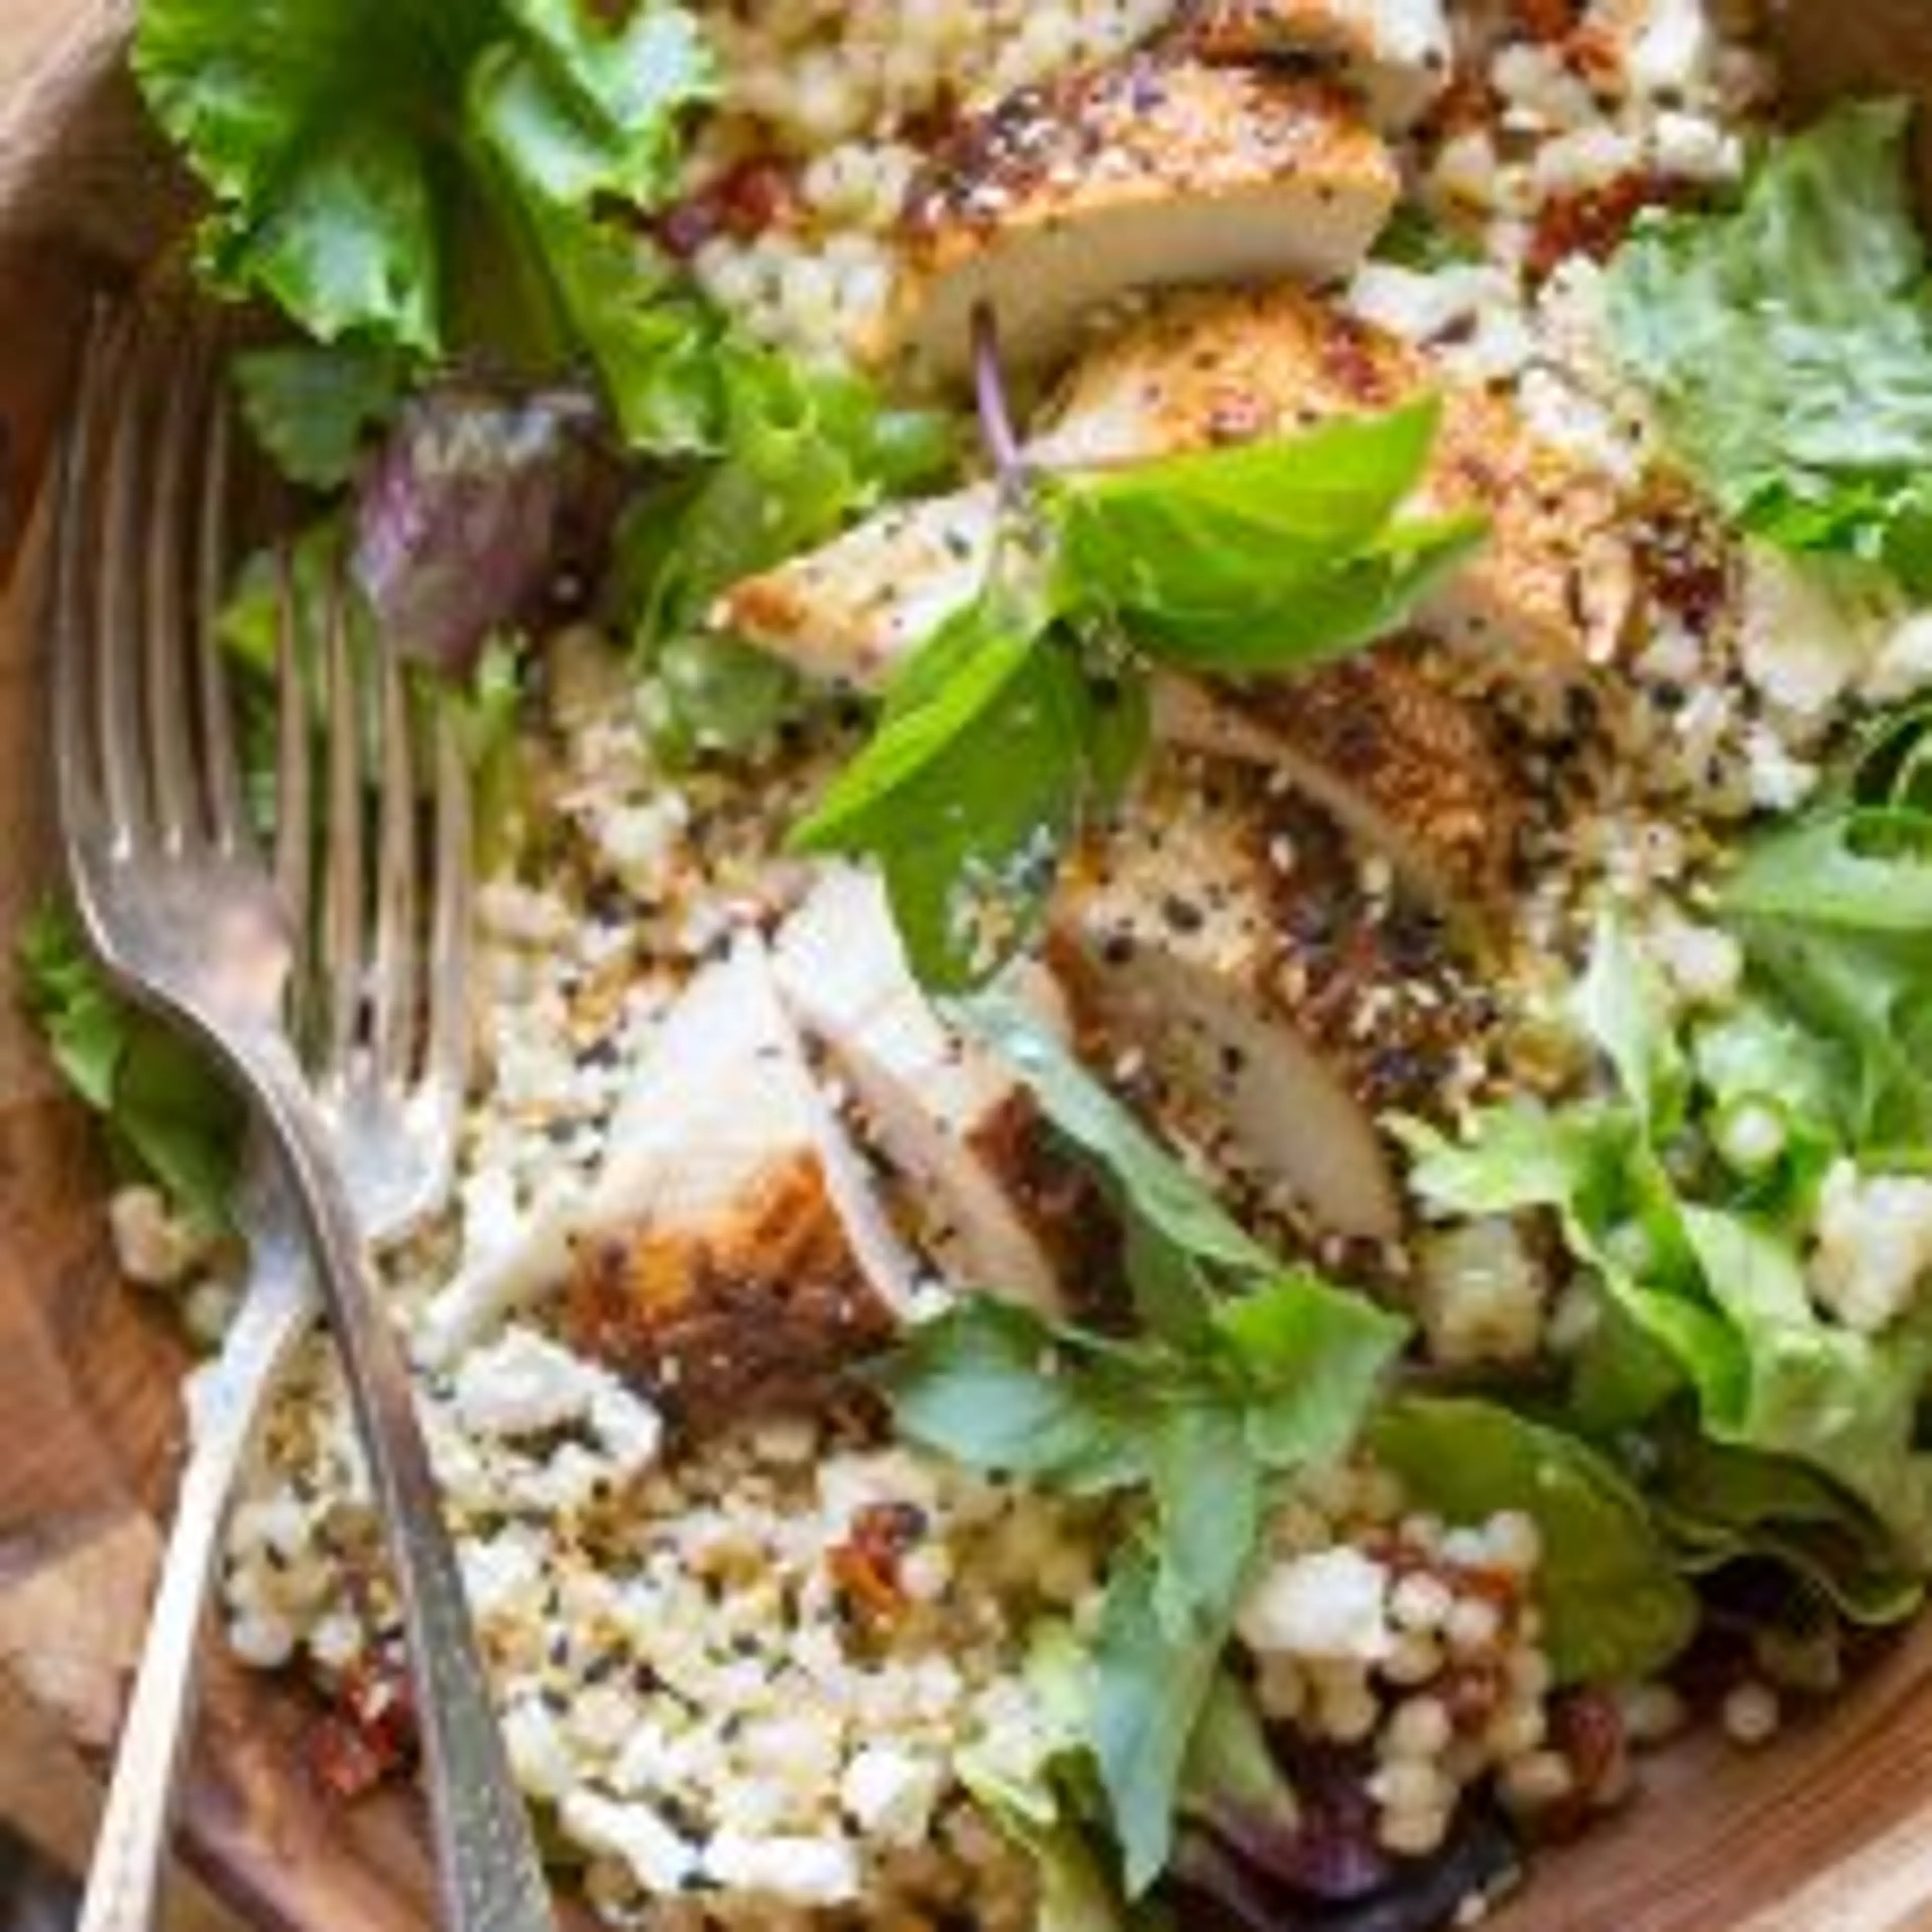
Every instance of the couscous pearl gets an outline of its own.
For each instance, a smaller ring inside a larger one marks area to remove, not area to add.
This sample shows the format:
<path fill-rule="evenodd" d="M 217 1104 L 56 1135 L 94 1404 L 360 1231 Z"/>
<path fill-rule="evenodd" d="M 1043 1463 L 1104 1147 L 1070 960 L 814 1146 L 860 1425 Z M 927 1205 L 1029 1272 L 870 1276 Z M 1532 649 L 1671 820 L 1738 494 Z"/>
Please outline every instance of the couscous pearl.
<path fill-rule="evenodd" d="M 1438 1810 L 1384 1812 L 1377 1825 L 1377 1838 L 1383 1848 L 1399 1857 L 1424 1858 L 1439 1850 L 1447 1834 L 1450 1814 L 1447 1808 Z"/>
<path fill-rule="evenodd" d="M 1398 1706 L 1390 1720 L 1384 1737 L 1384 1749 L 1394 1756 L 1420 1758 L 1438 1757 L 1447 1748 L 1453 1735 L 1453 1725 L 1446 1706 L 1437 1697 L 1409 1698 Z"/>
<path fill-rule="evenodd" d="M 1570 1797 L 1574 1786 L 1574 1774 L 1566 1759 L 1556 1751 L 1543 1750 L 1511 1760 L 1503 1766 L 1499 1782 L 1504 1798 L 1515 1809 L 1531 1812 L 1544 1810 Z"/>
<path fill-rule="evenodd" d="M 1456 1606 L 1456 1598 L 1448 1586 L 1430 1573 L 1414 1570 L 1400 1578 L 1389 1594 L 1390 1619 L 1400 1630 L 1420 1634 L 1433 1633 L 1444 1628 Z"/>
<path fill-rule="evenodd" d="M 1502 1616 L 1495 1605 L 1483 1599 L 1466 1597 L 1457 1598 L 1444 1624 L 1444 1636 L 1451 1650 L 1466 1655 L 1494 1648 L 1502 1635 Z"/>
<path fill-rule="evenodd" d="M 1623 1723 L 1625 1737 L 1635 1746 L 1652 1746 L 1666 1742 L 1682 1730 L 1688 1720 L 1688 1710 L 1682 1696 L 1669 1684 L 1653 1684 L 1638 1686 L 1628 1694 L 1623 1702 Z"/>
<path fill-rule="evenodd" d="M 1733 1742 L 1748 1748 L 1766 1744 L 1779 1730 L 1782 1719 L 1781 1703 L 1777 1692 L 1767 1684 L 1752 1680 L 1736 1686 L 1726 1696 L 1722 1708 L 1722 1722 L 1726 1732 Z"/>

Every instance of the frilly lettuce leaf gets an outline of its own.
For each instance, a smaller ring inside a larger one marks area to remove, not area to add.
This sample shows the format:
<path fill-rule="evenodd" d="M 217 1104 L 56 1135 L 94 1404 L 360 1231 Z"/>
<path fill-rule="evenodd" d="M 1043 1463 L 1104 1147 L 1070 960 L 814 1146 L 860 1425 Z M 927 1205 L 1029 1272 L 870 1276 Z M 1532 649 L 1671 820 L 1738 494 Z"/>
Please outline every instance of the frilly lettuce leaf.
<path fill-rule="evenodd" d="M 266 295 L 320 343 L 352 342 L 424 358 L 476 350 L 549 376 L 587 351 L 632 440 L 655 442 L 670 432 L 658 346 L 681 345 L 688 332 L 674 328 L 669 345 L 652 345 L 646 319 L 665 294 L 661 276 L 632 238 L 602 218 L 604 204 L 649 206 L 674 188 L 680 117 L 715 89 L 714 63 L 692 17 L 669 0 L 611 10 L 579 0 L 263 0 L 238 8 L 219 0 L 146 0 L 137 25 L 133 65 L 149 107 L 206 185 L 215 204 L 202 236 L 203 264 L 218 284 L 238 295 Z"/>
<path fill-rule="evenodd" d="M 188 1041 L 119 999 L 103 977 L 66 910 L 49 904 L 28 921 L 18 941 L 23 1001 L 68 1086 L 104 1120 L 111 1150 L 122 1165 L 155 1183 L 201 1228 L 214 1232 L 228 1227 L 246 1120 L 242 1106 Z"/>
<path fill-rule="evenodd" d="M 1913 589 L 1932 586 L 1927 506 L 1932 502 L 1932 307 L 1926 251 L 1908 193 L 1906 104 L 1854 102 L 1772 150 L 1735 209 L 1652 218 L 1640 225 L 1609 271 L 1609 313 L 1612 341 L 1626 368 L 1648 391 L 1675 449 L 1734 518 L 1784 548 L 1852 553 L 1888 564 Z"/>

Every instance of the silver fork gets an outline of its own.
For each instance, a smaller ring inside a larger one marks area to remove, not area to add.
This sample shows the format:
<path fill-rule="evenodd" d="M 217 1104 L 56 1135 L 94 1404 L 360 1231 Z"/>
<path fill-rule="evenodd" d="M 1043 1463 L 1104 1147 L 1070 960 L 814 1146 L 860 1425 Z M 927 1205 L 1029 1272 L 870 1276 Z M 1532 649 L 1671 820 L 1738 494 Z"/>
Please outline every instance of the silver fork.
<path fill-rule="evenodd" d="M 295 951 L 288 910 L 248 824 L 223 668 L 212 623 L 224 562 L 229 446 L 213 345 L 177 316 L 140 310 L 99 322 L 89 346 L 62 476 L 50 608 L 57 796 L 64 852 L 79 916 L 102 962 L 128 992 L 196 1036 L 230 1072 L 278 1150 L 344 1370 L 401 1598 L 407 1654 L 422 1736 L 445 1922 L 458 1932 L 536 1932 L 554 1922 L 526 1815 L 509 1772 L 414 1402 L 406 1361 L 385 1312 L 337 1148 L 351 1144 L 379 1179 L 394 1155 L 394 1136 L 363 1140 L 370 1082 L 394 1087 L 413 1024 L 396 993 L 413 974 L 401 912 L 411 874 L 388 854 L 378 862 L 378 941 L 364 958 L 360 862 L 333 866 L 321 917 L 332 1114 L 306 1078 L 284 1021 Z M 338 712 L 330 760 L 330 838 L 344 838 L 361 796 L 360 736 Z M 349 687 L 348 644 L 339 622 L 331 624 L 331 702 Z M 381 1016 L 365 1049 L 357 1048 L 358 1018 L 370 986 Z M 393 726 L 401 694 L 392 689 L 381 707 Z M 283 705 L 289 740 L 308 722 Z M 292 836 L 281 854 L 285 875 L 298 862 Z M 358 1050 L 368 1054 L 368 1073 L 350 1072 Z"/>
<path fill-rule="evenodd" d="M 364 976 L 343 951 L 363 933 L 364 833 L 358 732 L 337 734 L 324 822 L 332 827 L 321 890 L 334 969 L 323 976 L 298 959 L 298 976 L 320 976 L 323 998 L 338 1010 L 319 1036 L 310 1076 L 334 1126 L 347 1188 L 370 1246 L 379 1250 L 405 1239 L 446 1202 L 454 1175 L 466 1058 L 471 844 L 466 770 L 446 714 L 436 724 L 427 948 L 416 943 L 422 916 L 416 773 L 400 670 L 386 653 L 380 662 L 380 805 L 371 1052 L 358 1051 L 351 991 Z M 191 1442 L 88 1874 L 78 1932 L 145 1932 L 158 1923 L 182 1757 L 196 1704 L 201 1634 L 235 1488 L 283 1370 L 318 1309 L 299 1220 L 272 1147 L 255 1136 L 236 1213 L 250 1259 L 244 1294 L 217 1363 L 197 1386 Z M 311 894 L 314 801 L 300 614 L 284 567 L 279 640 L 277 874 L 300 953 L 316 920 Z M 360 716 L 358 686 L 338 574 L 322 613 L 324 676 L 331 718 Z"/>

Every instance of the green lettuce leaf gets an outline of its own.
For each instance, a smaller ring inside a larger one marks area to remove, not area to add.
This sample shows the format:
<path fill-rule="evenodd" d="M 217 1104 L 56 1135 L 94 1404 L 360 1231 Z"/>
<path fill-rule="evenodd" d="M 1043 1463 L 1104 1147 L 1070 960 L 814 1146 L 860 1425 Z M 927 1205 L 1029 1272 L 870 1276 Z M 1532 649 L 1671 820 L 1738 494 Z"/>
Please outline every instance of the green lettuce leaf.
<path fill-rule="evenodd" d="M 1684 1650 L 1696 1625 L 1696 1599 L 1678 1575 L 1638 1494 L 1606 1459 L 1571 1436 L 1485 1402 L 1408 1396 L 1389 1404 L 1372 1424 L 1368 1440 L 1376 1456 L 1401 1478 L 1413 1497 L 1454 1522 L 1480 1521 L 1502 1510 L 1522 1510 L 1537 1522 L 1544 1552 L 1537 1576 L 1537 1600 L 1546 1619 L 1546 1646 L 1561 1682 L 1634 1682 L 1657 1673 Z"/>
<path fill-rule="evenodd" d="M 1609 271 L 1609 315 L 1612 341 L 1626 368 L 1648 391 L 1675 449 L 1736 519 L 1785 548 L 1850 553 L 1889 564 L 1915 589 L 1929 586 L 1927 506 L 1932 472 L 1932 293 L 1908 184 L 1906 105 L 1862 101 L 1841 106 L 1808 131 L 1774 146 L 1735 209 L 1652 218 L 1640 225 Z"/>
<path fill-rule="evenodd" d="M 145 0 L 136 28 L 134 67 L 149 107 L 208 188 L 215 207 L 202 233 L 202 263 L 217 284 L 238 295 L 266 295 L 322 344 L 349 341 L 423 357 L 478 349 L 549 374 L 588 351 L 620 422 L 634 442 L 656 446 L 670 430 L 659 386 L 667 362 L 648 325 L 665 291 L 663 275 L 602 212 L 606 204 L 650 206 L 674 188 L 682 116 L 716 90 L 715 64 L 692 16 L 668 0 L 610 11 L 583 0 L 477 0 L 453 8 L 428 0 L 263 0 L 242 10 L 214 0 Z M 687 354 L 683 374 L 694 382 L 704 372 Z M 682 324 L 669 331 L 674 350 L 690 334 Z"/>
<path fill-rule="evenodd" d="M 1705 1576 L 1744 1562 L 1773 1564 L 1856 1625 L 1883 1628 L 1905 1621 L 1923 1604 L 1924 1582 L 1900 1564 L 1897 1548 L 1882 1525 L 1850 1496 L 1814 1472 L 1786 1459 L 1714 1444 L 1693 1430 L 1676 1430 L 1658 1436 L 1658 1460 L 1646 1485 L 1650 1508 L 1687 1574 Z"/>
<path fill-rule="evenodd" d="M 111 1150 L 124 1169 L 155 1182 L 201 1228 L 212 1232 L 229 1228 L 246 1118 L 239 1103 L 182 1037 L 134 1009 L 112 992 L 92 959 L 70 915 L 49 904 L 29 920 L 18 943 L 24 1002 L 69 1087 L 104 1121 Z"/>
<path fill-rule="evenodd" d="M 619 624 L 632 635 L 638 663 L 654 672 L 659 710 L 652 718 L 660 749 L 679 762 L 706 753 L 745 753 L 762 745 L 775 727 L 800 709 L 806 694 L 798 677 L 778 660 L 712 630 L 708 620 L 717 598 L 732 585 L 818 544 L 886 498 L 944 479 L 957 459 L 948 422 L 936 413 L 887 408 L 868 386 L 850 376 L 814 374 L 776 356 L 733 343 L 719 345 L 720 456 L 715 464 L 644 494 L 632 508 L 619 538 L 613 602 Z"/>

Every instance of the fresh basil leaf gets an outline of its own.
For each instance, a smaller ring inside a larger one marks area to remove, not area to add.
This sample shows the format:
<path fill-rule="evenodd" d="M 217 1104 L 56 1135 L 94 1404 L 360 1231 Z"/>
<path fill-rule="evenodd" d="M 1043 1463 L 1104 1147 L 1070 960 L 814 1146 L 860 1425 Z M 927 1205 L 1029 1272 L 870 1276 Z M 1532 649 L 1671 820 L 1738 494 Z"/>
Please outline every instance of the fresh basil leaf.
<path fill-rule="evenodd" d="M 372 433 L 392 423 L 402 402 L 405 373 L 402 360 L 392 351 L 340 344 L 334 346 L 292 346 L 250 351 L 236 357 L 233 370 L 242 412 L 257 443 L 286 479 L 311 489 L 334 490 L 352 479 Z"/>
<path fill-rule="evenodd" d="M 997 988 L 951 1004 L 950 1010 L 963 1025 L 992 1048 L 1026 1084 L 1052 1126 L 1090 1160 L 1108 1180 L 1131 1218 L 1178 1252 L 1214 1268 L 1265 1279 L 1280 1271 L 1276 1258 L 1236 1223 L 1204 1184 L 1191 1174 L 1022 1003 Z"/>
<path fill-rule="evenodd" d="M 1675 448 L 1734 518 L 1786 548 L 1826 550 L 1904 563 L 1910 572 L 1922 549 L 1924 479 L 1932 472 L 1932 296 L 1928 296 L 1928 258 L 1907 190 L 1908 107 L 1900 102 L 1847 103 L 1807 132 L 1774 146 L 1736 208 L 1651 219 L 1640 224 L 1608 272 L 1610 337 L 1626 368 L 1648 392 Z"/>
<path fill-rule="evenodd" d="M 1287 1274 L 1216 1307 L 1211 1320 L 1215 1336 L 1238 1370 L 1245 1394 L 1246 1442 L 1258 1462 L 1276 1472 L 1334 1462 L 1346 1454 L 1408 1335 L 1408 1324 L 1356 1294 L 1334 1288 L 1310 1274 Z"/>
<path fill-rule="evenodd" d="M 184 1040 L 119 998 L 101 976 L 69 914 L 50 904 L 28 922 L 19 942 L 23 1000 L 68 1084 L 105 1122 L 112 1147 L 132 1171 L 153 1180 L 201 1227 L 212 1232 L 226 1229 L 239 1168 L 244 1114 L 229 1090 Z"/>
<path fill-rule="evenodd" d="M 1185 670 L 1231 676 L 1256 676 L 1311 668 L 1386 637 L 1480 544 L 1487 529 L 1480 519 L 1457 517 L 1404 525 L 1353 556 L 1305 577 L 1282 576 L 1270 583 L 1259 556 L 1248 601 L 1208 609 L 1152 605 L 1125 608 L 1122 617 L 1148 653 Z"/>
<path fill-rule="evenodd" d="M 1270 1490 L 1250 1442 L 1246 1418 L 1237 1403 L 1185 1400 L 1150 1405 L 1141 1426 L 1146 1435 L 1148 1473 L 1155 1502 L 1154 1606 L 1164 1632 L 1176 1642 L 1186 1642 L 1198 1628 L 1223 1628 L 1249 1573 L 1260 1541 Z"/>
<path fill-rule="evenodd" d="M 1546 1646 L 1560 1682 L 1634 1682 L 1655 1674 L 1682 1652 L 1696 1627 L 1696 1599 L 1678 1578 L 1638 1496 L 1607 1460 L 1571 1437 L 1491 1405 L 1473 1401 L 1407 1397 L 1389 1405 L 1370 1426 L 1370 1448 L 1422 1504 L 1456 1521 L 1479 1521 L 1501 1510 L 1521 1509 L 1536 1520 L 1544 1549 L 1537 1575 L 1538 1600 L 1546 1621 Z"/>
<path fill-rule="evenodd" d="M 958 658 L 962 668 L 934 694 L 916 701 L 890 697 L 877 736 L 837 779 L 794 838 L 797 849 L 872 858 L 880 866 L 900 935 L 920 982 L 938 994 L 962 993 L 988 981 L 1037 934 L 1063 848 L 1079 827 L 1095 791 L 1094 748 L 1102 728 L 1073 650 L 1059 634 L 1007 627 L 976 608 L 942 632 L 926 650 Z M 926 672 L 916 658 L 903 676 L 924 681 Z"/>
<path fill-rule="evenodd" d="M 1093 1368 L 1066 1336 L 1016 1305 L 980 1294 L 914 1330 L 908 1341 L 876 1370 L 876 1381 L 891 1402 L 902 1434 L 969 1466 L 1030 1478 L 1088 1496 L 1144 1480 L 1148 1463 L 1130 1395 Z"/>
<path fill-rule="evenodd" d="M 1481 520 L 1460 518 L 1391 525 L 1390 519 L 1421 479 L 1439 423 L 1439 407 L 1430 401 L 1380 416 L 1346 419 L 1300 436 L 1199 453 L 1060 482 L 1051 501 L 1058 531 L 1058 597 L 1068 608 L 1112 613 L 1144 651 L 1193 669 L 1235 674 L 1278 671 L 1350 650 L 1387 633 L 1482 537 Z"/>
<path fill-rule="evenodd" d="M 1192 1739 L 1214 1683 L 1232 1621 L 1196 1621 L 1177 1636 L 1163 1622 L 1156 1604 L 1157 1564 L 1145 1546 L 1132 1543 L 1114 1560 L 1105 1596 L 1096 1647 L 1092 1746 L 1122 1853 L 1126 1889 L 1130 1898 L 1142 1895 L 1164 1870 L 1172 1846 L 1177 1797 Z"/>

